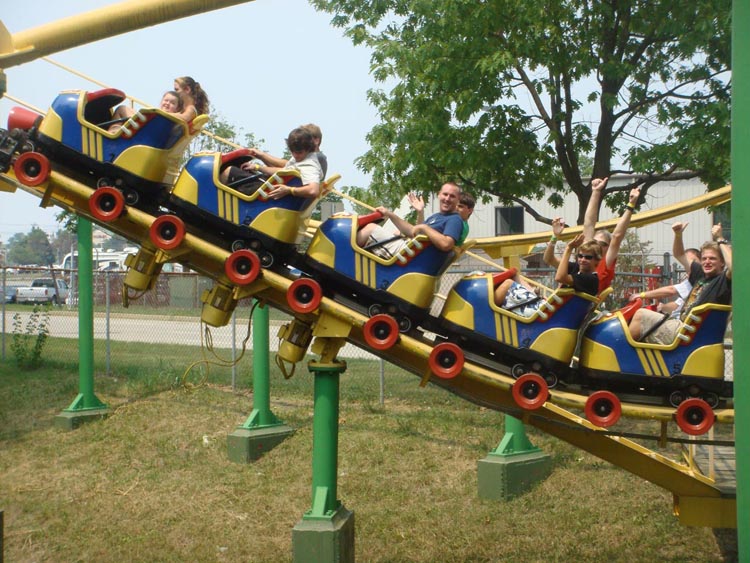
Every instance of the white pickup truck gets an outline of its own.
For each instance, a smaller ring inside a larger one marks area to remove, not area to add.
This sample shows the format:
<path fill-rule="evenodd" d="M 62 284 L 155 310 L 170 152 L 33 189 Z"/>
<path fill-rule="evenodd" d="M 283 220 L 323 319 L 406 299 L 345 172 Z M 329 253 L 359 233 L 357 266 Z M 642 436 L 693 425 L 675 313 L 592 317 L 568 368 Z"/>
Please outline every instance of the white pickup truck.
<path fill-rule="evenodd" d="M 16 303 L 48 303 L 57 304 L 65 302 L 69 294 L 69 288 L 67 284 L 63 279 L 43 278 L 37 278 L 32 281 L 31 286 L 18 288 L 16 294 Z"/>

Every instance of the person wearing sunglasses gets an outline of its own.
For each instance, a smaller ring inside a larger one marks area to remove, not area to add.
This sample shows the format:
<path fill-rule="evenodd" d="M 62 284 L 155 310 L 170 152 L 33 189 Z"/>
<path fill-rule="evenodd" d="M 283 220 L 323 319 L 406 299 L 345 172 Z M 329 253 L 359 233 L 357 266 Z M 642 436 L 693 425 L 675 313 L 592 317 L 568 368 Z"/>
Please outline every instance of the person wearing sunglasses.
<path fill-rule="evenodd" d="M 580 234 L 567 244 L 556 273 L 555 280 L 564 286 L 571 287 L 576 291 L 594 295 L 598 293 L 599 281 L 596 269 L 602 258 L 601 246 L 595 241 L 584 241 L 584 234 Z M 532 287 L 517 275 L 500 283 L 495 290 L 494 298 L 497 305 L 524 317 L 531 317 L 544 300 L 534 292 Z M 576 262 L 570 262 L 570 257 L 577 250 Z"/>
<path fill-rule="evenodd" d="M 584 222 L 582 232 L 584 241 L 595 241 L 601 248 L 602 258 L 596 267 L 599 281 L 599 293 L 611 285 L 615 274 L 615 267 L 620 247 L 623 241 L 640 196 L 640 188 L 633 188 L 629 194 L 629 201 L 611 234 L 605 230 L 596 230 L 595 227 L 603 191 L 609 178 L 597 179 L 592 179 L 592 193 L 584 217 Z M 555 256 L 555 246 L 558 239 L 562 234 L 566 223 L 559 217 L 552 220 L 552 228 L 553 234 L 548 244 L 543 257 L 545 263 L 557 269 L 560 260 Z"/>
<path fill-rule="evenodd" d="M 597 271 L 599 265 L 602 261 L 602 246 L 595 240 L 584 241 L 584 234 L 579 234 L 566 245 L 555 276 L 555 281 L 567 287 L 571 287 L 577 291 L 596 296 L 600 290 L 600 281 Z M 569 260 L 573 254 L 576 259 L 574 263 Z"/>

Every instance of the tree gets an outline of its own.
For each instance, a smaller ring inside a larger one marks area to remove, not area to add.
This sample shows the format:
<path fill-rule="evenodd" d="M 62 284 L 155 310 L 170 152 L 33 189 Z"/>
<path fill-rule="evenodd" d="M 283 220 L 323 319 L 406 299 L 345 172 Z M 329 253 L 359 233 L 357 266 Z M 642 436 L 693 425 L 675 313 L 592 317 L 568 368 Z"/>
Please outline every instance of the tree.
<path fill-rule="evenodd" d="M 64 256 L 77 246 L 77 235 L 67 228 L 57 230 L 50 244 L 55 257 L 55 263 L 60 264 Z M 75 214 L 70 217 L 76 218 Z"/>
<path fill-rule="evenodd" d="M 621 173 L 636 174 L 635 182 L 619 189 L 621 198 L 608 198 L 613 207 L 622 203 L 633 185 L 641 185 L 643 198 L 649 187 L 660 181 L 699 177 L 711 188 L 724 184 L 729 177 L 730 27 L 731 0 L 697 0 L 688 3 L 671 0 L 486 0 L 311 0 L 317 8 L 335 14 L 333 24 L 344 28 L 354 43 L 372 48 L 372 73 L 376 79 L 392 88 L 388 91 L 372 89 L 368 94 L 382 121 L 367 134 L 371 149 L 357 161 L 360 169 L 372 173 L 373 189 L 380 200 L 392 203 L 411 190 L 430 191 L 452 177 L 478 195 L 494 195 L 509 202 L 546 195 L 558 206 L 568 189 L 579 199 L 579 224 L 591 193 L 588 172 L 596 178 Z"/>
<path fill-rule="evenodd" d="M 8 252 L 7 259 L 8 263 L 16 265 L 32 264 L 41 265 L 50 265 L 54 263 L 54 253 L 49 241 L 46 233 L 35 224 L 28 233 L 17 233 L 11 236 L 8 242 Z"/>

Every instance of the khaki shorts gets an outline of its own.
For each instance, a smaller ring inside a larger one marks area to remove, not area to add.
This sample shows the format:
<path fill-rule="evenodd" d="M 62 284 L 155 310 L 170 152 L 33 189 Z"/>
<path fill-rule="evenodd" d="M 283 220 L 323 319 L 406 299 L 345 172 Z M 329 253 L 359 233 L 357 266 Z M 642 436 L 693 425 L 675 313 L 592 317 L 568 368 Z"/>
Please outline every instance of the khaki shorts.
<path fill-rule="evenodd" d="M 372 245 L 383 242 L 370 250 L 374 254 L 386 260 L 391 258 L 400 252 L 406 245 L 405 239 L 378 226 L 371 233 L 365 248 L 366 250 Z"/>
<path fill-rule="evenodd" d="M 665 321 L 645 338 L 642 338 L 642 342 L 666 345 L 673 342 L 682 323 L 679 318 L 670 318 Z M 645 334 L 665 317 L 663 314 L 653 311 L 647 310 L 643 310 L 641 320 L 641 334 Z"/>

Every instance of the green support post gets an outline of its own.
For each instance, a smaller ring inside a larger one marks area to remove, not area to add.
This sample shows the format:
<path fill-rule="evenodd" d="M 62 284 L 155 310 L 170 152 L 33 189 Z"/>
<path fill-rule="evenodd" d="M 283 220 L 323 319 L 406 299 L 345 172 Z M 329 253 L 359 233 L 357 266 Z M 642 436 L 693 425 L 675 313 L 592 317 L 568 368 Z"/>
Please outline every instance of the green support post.
<path fill-rule="evenodd" d="M 341 361 L 327 363 L 311 361 L 308 366 L 310 372 L 314 374 L 314 403 L 312 481 L 312 507 L 293 528 L 293 563 L 354 563 L 354 513 L 346 509 L 337 498 L 337 465 L 338 443 L 339 393 L 340 374 L 346 370 L 346 363 Z"/>
<path fill-rule="evenodd" d="M 747 156 L 750 151 L 750 131 L 747 124 L 750 119 L 750 41 L 750 3 L 746 0 L 735 0 L 733 4 L 732 25 L 732 125 L 731 129 L 732 203 L 732 224 L 736 226 L 732 231 L 732 240 L 734 249 L 733 280 L 735 295 L 733 302 L 733 320 L 734 342 L 740 344 L 733 346 L 735 425 L 736 477 L 738 549 L 738 561 L 750 561 L 750 383 L 740 367 L 750 365 L 750 350 L 743 345 L 750 337 L 750 316 L 747 302 L 740 298 L 750 282 L 750 259 L 744 257 L 744 249 L 750 249 L 750 231 L 740 226 L 750 222 L 750 161 Z"/>
<path fill-rule="evenodd" d="M 270 357 L 269 334 L 269 310 L 267 306 L 261 305 L 254 308 L 253 319 L 253 399 L 254 407 L 248 419 L 227 437 L 228 456 L 231 461 L 239 463 L 247 463 L 258 459 L 292 434 L 294 430 L 282 422 L 272 412 L 270 406 Z"/>
<path fill-rule="evenodd" d="M 92 227 L 91 222 L 86 219 L 78 217 L 78 281 L 79 333 L 79 393 L 68 408 L 55 417 L 55 425 L 64 430 L 72 430 L 78 427 L 81 423 L 102 418 L 109 414 L 109 408 L 94 394 L 94 354 L 93 321 L 93 258 Z"/>
<path fill-rule="evenodd" d="M 548 476 L 551 470 L 551 458 L 530 442 L 525 432 L 524 424 L 516 418 L 505 414 L 505 434 L 501 442 L 496 449 L 489 453 L 486 458 L 478 461 L 477 473 L 478 477 L 478 493 L 481 498 L 493 500 L 508 500 L 523 493 L 535 484 Z"/>
<path fill-rule="evenodd" d="M 551 457 L 533 446 L 526 435 L 523 423 L 515 417 L 505 415 L 505 435 L 499 445 L 483 459 L 478 461 L 477 473 L 478 477 L 478 497 L 494 500 L 508 500 L 524 492 L 539 481 L 547 477 L 551 470 Z M 520 267 L 519 257 L 503 257 L 504 268 Z"/>

